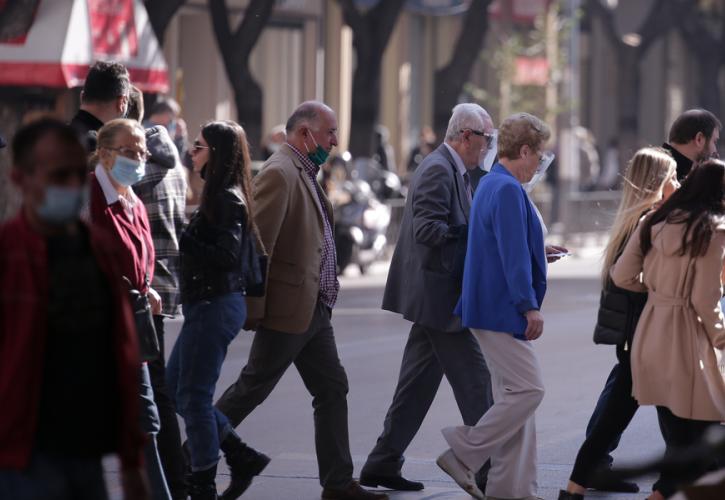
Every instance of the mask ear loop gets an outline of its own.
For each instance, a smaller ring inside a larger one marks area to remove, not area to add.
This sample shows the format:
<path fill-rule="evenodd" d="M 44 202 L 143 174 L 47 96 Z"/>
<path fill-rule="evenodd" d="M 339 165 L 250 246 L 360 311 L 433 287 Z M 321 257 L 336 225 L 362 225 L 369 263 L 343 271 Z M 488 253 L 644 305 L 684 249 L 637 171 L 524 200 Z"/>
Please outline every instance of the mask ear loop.
<path fill-rule="evenodd" d="M 306 141 L 303 141 L 303 144 L 308 155 L 310 153 L 309 150 L 308 145 L 307 147 Z M 313 137 L 313 141 L 314 143 L 314 139 Z M 310 136 L 312 137 L 311 133 Z"/>

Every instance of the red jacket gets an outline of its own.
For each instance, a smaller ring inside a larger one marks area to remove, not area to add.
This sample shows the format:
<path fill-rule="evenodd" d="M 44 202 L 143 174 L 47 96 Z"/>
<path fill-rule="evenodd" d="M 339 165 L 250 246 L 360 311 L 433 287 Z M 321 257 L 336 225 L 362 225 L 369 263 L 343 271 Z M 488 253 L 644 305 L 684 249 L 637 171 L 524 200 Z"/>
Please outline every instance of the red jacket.
<path fill-rule="evenodd" d="M 30 226 L 22 214 L 0 226 L 0 468 L 24 469 L 29 463 L 34 445 L 42 386 L 44 351 L 47 329 L 48 266 L 46 240 Z M 101 270 L 108 279 L 117 313 L 114 322 L 113 336 L 118 370 L 118 393 L 122 410 L 118 450 L 124 469 L 140 467 L 144 439 L 139 425 L 139 389 L 138 368 L 140 364 L 134 323 L 126 289 L 120 277 L 118 266 L 118 250 L 104 232 L 89 227 L 91 249 Z"/>
<path fill-rule="evenodd" d="M 119 251 L 121 274 L 130 280 L 134 288 L 144 292 L 149 289 L 144 280 L 148 271 L 148 283 L 153 279 L 155 256 L 153 243 L 147 213 L 143 204 L 139 199 L 133 210 L 134 218 L 131 222 L 125 212 L 124 208 L 119 201 L 113 203 L 109 205 L 95 174 L 91 173 L 89 177 L 90 195 L 90 216 L 92 223 L 106 229 L 114 240 Z"/>

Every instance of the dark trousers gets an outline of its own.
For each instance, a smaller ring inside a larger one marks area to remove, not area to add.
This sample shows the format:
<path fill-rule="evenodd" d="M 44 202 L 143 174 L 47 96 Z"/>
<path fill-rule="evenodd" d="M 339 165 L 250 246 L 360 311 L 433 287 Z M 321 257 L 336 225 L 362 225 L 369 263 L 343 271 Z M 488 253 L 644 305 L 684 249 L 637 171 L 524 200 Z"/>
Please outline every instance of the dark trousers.
<path fill-rule="evenodd" d="M 392 402 L 385 418 L 383 431 L 369 456 L 360 474 L 399 475 L 404 461 L 403 454 L 418 431 L 434 399 L 443 376 L 448 378 L 465 425 L 474 426 L 493 403 L 490 375 L 476 338 L 467 329 L 456 332 L 441 332 L 413 323 L 403 355 L 398 382 Z"/>
<path fill-rule="evenodd" d="M 586 438 L 590 436 L 596 424 L 599 420 L 607 404 L 610 394 L 618 376 L 618 372 L 622 368 L 618 362 L 612 369 L 597 402 L 594 410 L 587 425 L 586 432 Z M 602 457 L 602 463 L 611 466 L 613 462 L 613 458 L 611 454 L 618 446 L 621 438 L 621 434 L 613 438 L 608 448 L 604 457 Z"/>
<path fill-rule="evenodd" d="M 660 429 L 666 445 L 665 456 L 676 455 L 685 449 L 698 443 L 707 429 L 711 426 L 719 424 L 712 422 L 688 419 L 676 416 L 666 407 L 657 406 L 657 410 Z M 708 471 L 708 465 L 694 464 L 694 465 L 679 467 L 676 474 L 661 473 L 659 479 L 653 486 L 653 491 L 658 491 L 666 498 L 674 494 L 680 486 L 688 485 Z"/>
<path fill-rule="evenodd" d="M 217 408 L 226 415 L 233 427 L 237 427 L 251 411 L 266 399 L 290 365 L 294 363 L 307 389 L 313 397 L 312 405 L 314 410 L 315 442 L 320 481 L 323 487 L 334 488 L 346 488 L 352 480 L 353 466 L 349 447 L 347 402 L 348 384 L 346 373 L 339 359 L 328 307 L 318 301 L 308 330 L 301 334 L 292 334 L 275 331 L 260 327 L 255 334 L 248 360 L 237 381 L 228 388 L 216 404 Z"/>
<path fill-rule="evenodd" d="M 586 487 L 590 475 L 596 467 L 604 463 L 604 459 L 631 421 L 639 406 L 637 402 L 632 396 L 632 380 L 629 356 L 629 351 L 618 352 L 619 362 L 612 371 L 595 410 L 596 418 L 591 428 L 577 455 L 573 470 L 570 477 L 571 481 Z"/>
<path fill-rule="evenodd" d="M 148 363 L 148 367 L 156 405 L 158 410 L 160 422 L 160 430 L 156 437 L 159 454 L 164 472 L 171 495 L 174 500 L 186 498 L 186 486 L 184 476 L 184 458 L 182 453 L 180 432 L 174 403 L 169 393 L 165 373 L 165 342 L 164 317 L 156 314 L 154 321 L 161 353 L 158 358 Z"/>

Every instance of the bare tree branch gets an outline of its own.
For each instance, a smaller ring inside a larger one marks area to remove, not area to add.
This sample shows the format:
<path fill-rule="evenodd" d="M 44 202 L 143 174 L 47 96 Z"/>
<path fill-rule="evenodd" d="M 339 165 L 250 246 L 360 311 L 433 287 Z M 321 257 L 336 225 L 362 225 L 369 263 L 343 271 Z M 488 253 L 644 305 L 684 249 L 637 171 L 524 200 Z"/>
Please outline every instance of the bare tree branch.
<path fill-rule="evenodd" d="M 163 44 L 165 32 L 171 20 L 181 6 L 182 7 L 186 2 L 186 0 L 145 0 L 145 6 L 148 13 L 149 19 L 155 34 L 160 44 Z"/>
<path fill-rule="evenodd" d="M 354 32 L 359 31 L 364 29 L 364 19 L 361 13 L 360 13 L 353 0 L 338 0 L 343 14 L 343 20 Z"/>
<path fill-rule="evenodd" d="M 397 21 L 399 14 L 406 0 L 380 0 L 365 16 L 370 28 L 377 24 L 377 31 L 378 35 L 377 42 L 382 45 L 382 51 L 387 44 Z"/>
<path fill-rule="evenodd" d="M 248 56 L 272 14 L 276 2 L 268 0 L 251 0 L 245 11 L 244 18 L 234 34 L 234 41 L 238 48 Z M 252 41 L 251 45 L 246 41 Z"/>
<path fill-rule="evenodd" d="M 493 0 L 472 0 L 464 19 L 462 28 L 454 48 L 452 57 L 446 65 L 438 71 L 442 73 L 448 73 L 457 74 L 465 73 L 464 79 L 468 77 L 466 69 L 470 69 L 479 55 L 480 50 L 488 28 L 488 9 Z"/>

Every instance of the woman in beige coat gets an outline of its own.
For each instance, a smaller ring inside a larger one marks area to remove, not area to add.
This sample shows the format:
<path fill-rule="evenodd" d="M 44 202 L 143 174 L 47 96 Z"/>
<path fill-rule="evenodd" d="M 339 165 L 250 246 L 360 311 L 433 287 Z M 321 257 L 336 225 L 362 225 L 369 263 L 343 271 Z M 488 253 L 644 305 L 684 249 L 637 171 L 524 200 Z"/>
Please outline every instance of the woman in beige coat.
<path fill-rule="evenodd" d="M 725 382 L 718 366 L 725 343 L 725 333 L 721 308 L 723 260 L 725 256 L 725 162 L 710 160 L 692 170 L 678 191 L 656 211 L 642 222 L 611 271 L 615 285 L 634 291 L 647 291 L 649 295 L 635 333 L 631 356 L 633 395 L 640 405 L 655 405 L 668 454 L 695 443 L 710 425 L 725 420 Z M 691 482 L 704 472 L 700 467 L 693 467 L 673 476 L 663 473 L 653 487 L 652 500 L 666 498 L 675 492 L 678 484 Z"/>

